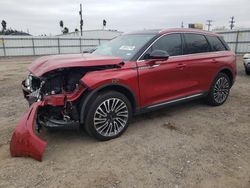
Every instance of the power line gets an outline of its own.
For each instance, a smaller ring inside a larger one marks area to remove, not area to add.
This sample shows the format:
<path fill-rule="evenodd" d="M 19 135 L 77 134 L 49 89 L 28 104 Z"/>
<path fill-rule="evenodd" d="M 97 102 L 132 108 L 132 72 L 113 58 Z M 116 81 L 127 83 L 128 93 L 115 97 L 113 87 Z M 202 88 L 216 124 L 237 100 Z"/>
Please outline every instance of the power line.
<path fill-rule="evenodd" d="M 229 21 L 230 25 L 230 29 L 232 30 L 235 25 L 234 22 L 235 24 L 234 16 L 230 17 L 231 20 Z"/>
<path fill-rule="evenodd" d="M 207 20 L 207 24 L 206 24 L 208 27 L 208 31 L 210 31 L 210 28 L 212 25 L 213 20 Z"/>

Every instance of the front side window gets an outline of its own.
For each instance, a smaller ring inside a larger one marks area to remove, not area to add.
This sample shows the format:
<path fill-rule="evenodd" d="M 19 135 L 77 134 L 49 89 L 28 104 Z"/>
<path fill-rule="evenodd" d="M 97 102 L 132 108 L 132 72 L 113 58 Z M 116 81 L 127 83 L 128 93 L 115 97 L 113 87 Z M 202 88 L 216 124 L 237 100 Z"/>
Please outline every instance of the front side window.
<path fill-rule="evenodd" d="M 115 56 L 120 57 L 124 60 L 130 60 L 141 48 L 155 36 L 154 34 L 130 34 L 126 35 L 123 35 L 116 38 L 98 47 L 93 53 L 94 54 L 108 56 Z"/>
<path fill-rule="evenodd" d="M 168 56 L 173 56 L 182 55 L 182 45 L 181 34 L 170 34 L 163 36 L 156 41 L 144 55 L 142 58 L 143 59 L 147 59 L 149 58 L 149 54 L 154 50 L 161 50 L 165 51 L 170 55 Z"/>
<path fill-rule="evenodd" d="M 210 47 L 204 35 L 199 34 L 187 33 L 185 35 L 184 33 L 185 43 L 184 54 L 190 54 L 201 53 L 208 52 L 210 51 Z"/>
<path fill-rule="evenodd" d="M 206 37 L 208 40 L 211 46 L 213 52 L 214 51 L 222 51 L 226 50 L 225 46 L 224 46 L 218 37 L 214 36 L 206 36 Z"/>
<path fill-rule="evenodd" d="M 152 50 L 162 50 L 168 52 L 169 55 L 172 56 L 181 55 L 182 53 L 182 46 L 181 35 L 179 34 L 171 34 L 164 36 L 157 41 L 152 47 Z"/>

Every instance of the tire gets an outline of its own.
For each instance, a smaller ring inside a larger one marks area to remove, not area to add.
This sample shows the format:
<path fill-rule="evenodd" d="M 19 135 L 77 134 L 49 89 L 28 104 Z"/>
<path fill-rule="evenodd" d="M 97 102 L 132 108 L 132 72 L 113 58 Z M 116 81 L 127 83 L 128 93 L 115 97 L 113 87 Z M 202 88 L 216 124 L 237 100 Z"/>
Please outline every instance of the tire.
<path fill-rule="evenodd" d="M 99 94 L 92 100 L 90 105 L 88 105 L 88 111 L 85 117 L 85 129 L 88 134 L 101 141 L 105 141 L 119 137 L 127 128 L 130 121 L 132 117 L 132 109 L 131 104 L 127 97 L 121 93 L 114 91 L 108 91 Z"/>
<path fill-rule="evenodd" d="M 248 70 L 245 66 L 245 73 L 248 75 L 250 75 L 250 70 Z"/>
<path fill-rule="evenodd" d="M 229 78 L 226 74 L 222 73 L 219 73 L 216 77 L 214 81 L 213 82 L 212 86 L 206 99 L 207 103 L 212 106 L 218 106 L 223 104 L 227 99 L 229 95 L 231 86 L 231 82 Z"/>

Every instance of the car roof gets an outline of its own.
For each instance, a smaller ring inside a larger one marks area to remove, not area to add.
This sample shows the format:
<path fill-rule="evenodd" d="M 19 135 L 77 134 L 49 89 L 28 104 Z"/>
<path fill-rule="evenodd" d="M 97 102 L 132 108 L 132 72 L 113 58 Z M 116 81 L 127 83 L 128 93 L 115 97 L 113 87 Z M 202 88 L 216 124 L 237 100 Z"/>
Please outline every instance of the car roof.
<path fill-rule="evenodd" d="M 193 33 L 202 34 L 209 35 L 220 36 L 216 33 L 212 32 L 199 29 L 195 29 L 183 28 L 173 28 L 169 29 L 164 29 L 159 32 L 161 34 L 171 33 L 176 32 L 189 33 Z"/>
<path fill-rule="evenodd" d="M 163 29 L 144 29 L 146 30 L 141 30 L 127 33 L 124 34 L 153 34 L 157 35 L 161 33 L 159 32 Z"/>
<path fill-rule="evenodd" d="M 197 29 L 181 28 L 171 28 L 167 29 L 156 29 L 144 30 L 128 33 L 125 34 L 152 34 L 159 35 L 157 34 L 161 35 L 169 33 L 173 33 L 177 32 L 182 33 L 194 33 L 206 35 L 219 36 L 218 34 L 213 32 Z"/>

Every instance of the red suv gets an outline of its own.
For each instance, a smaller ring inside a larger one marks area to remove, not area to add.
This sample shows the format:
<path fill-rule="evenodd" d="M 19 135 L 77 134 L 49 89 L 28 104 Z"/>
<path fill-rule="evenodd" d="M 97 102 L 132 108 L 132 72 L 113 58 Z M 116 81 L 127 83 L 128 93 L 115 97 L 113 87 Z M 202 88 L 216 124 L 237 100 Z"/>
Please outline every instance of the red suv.
<path fill-rule="evenodd" d="M 230 89 L 234 82 L 236 74 L 236 60 L 235 55 L 221 37 L 214 33 L 199 30 L 183 29 L 167 29 L 165 30 L 153 30 L 131 33 L 120 36 L 109 42 L 102 45 L 90 54 L 62 55 L 47 56 L 35 60 L 29 67 L 30 74 L 22 84 L 24 95 L 31 105 L 29 110 L 22 118 L 12 137 L 11 146 L 11 152 L 13 156 L 19 156 L 28 155 L 40 160 L 46 144 L 34 132 L 40 132 L 42 128 L 75 127 L 83 127 L 88 134 L 100 140 L 108 140 L 120 136 L 126 129 L 133 115 L 157 109 L 178 103 L 199 98 L 204 98 L 208 104 L 215 106 L 223 104 L 228 97 Z"/>

